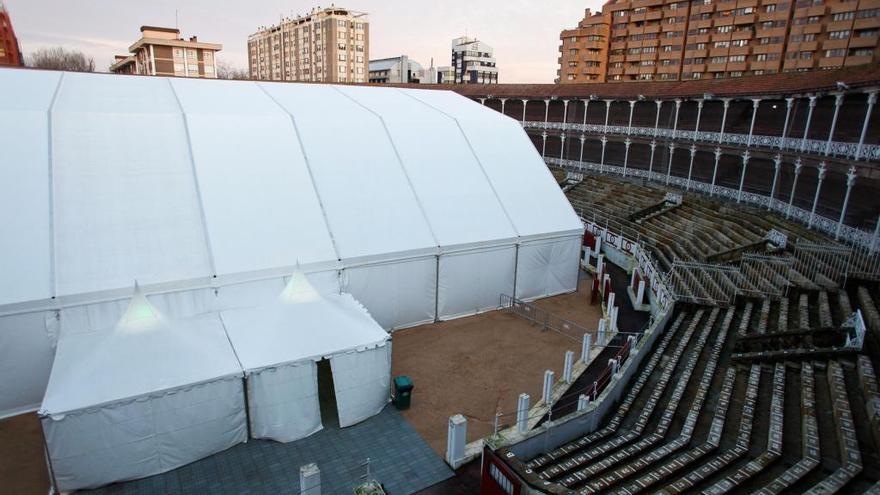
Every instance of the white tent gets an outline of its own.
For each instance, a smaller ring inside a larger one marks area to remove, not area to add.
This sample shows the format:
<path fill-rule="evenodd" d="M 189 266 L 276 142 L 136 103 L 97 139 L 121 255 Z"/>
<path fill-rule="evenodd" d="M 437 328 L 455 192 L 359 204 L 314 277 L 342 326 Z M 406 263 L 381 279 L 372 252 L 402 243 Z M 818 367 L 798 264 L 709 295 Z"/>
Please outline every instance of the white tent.
<path fill-rule="evenodd" d="M 112 482 L 139 478 L 168 471 L 230 447 L 248 439 L 241 369 L 217 316 L 168 321 L 137 290 L 128 309 L 115 327 L 101 330 L 63 333 L 59 340 L 53 368 L 40 413 L 51 473 L 59 489 L 64 491 L 95 487 Z"/>
<path fill-rule="evenodd" d="M 330 358 L 340 426 L 349 426 L 375 415 L 386 405 L 390 394 L 391 348 L 389 336 L 350 294 L 341 294 L 322 296 L 309 287 L 290 290 L 299 285 L 309 286 L 306 275 L 296 271 L 280 301 L 270 305 L 225 311 L 220 314 L 233 347 L 246 373 L 251 436 L 287 442 L 302 438 L 322 429 L 318 393 L 317 360 Z"/>
<path fill-rule="evenodd" d="M 211 312 L 245 306 L 259 293 L 274 291 L 299 262 L 324 293 L 350 292 L 385 329 L 394 329 L 496 308 L 501 292 L 528 299 L 575 290 L 582 225 L 518 123 L 452 92 L 368 87 L 118 76 L 0 68 L 0 93 L 16 97 L 0 100 L 0 223 L 8 227 L 0 240 L 0 372 L 16 378 L 0 382 L 0 417 L 34 408 L 43 394 L 54 350 L 46 329 L 72 320 L 68 314 L 94 314 L 93 308 L 127 298 L 127 286 L 134 279 L 178 306 L 196 305 Z"/>

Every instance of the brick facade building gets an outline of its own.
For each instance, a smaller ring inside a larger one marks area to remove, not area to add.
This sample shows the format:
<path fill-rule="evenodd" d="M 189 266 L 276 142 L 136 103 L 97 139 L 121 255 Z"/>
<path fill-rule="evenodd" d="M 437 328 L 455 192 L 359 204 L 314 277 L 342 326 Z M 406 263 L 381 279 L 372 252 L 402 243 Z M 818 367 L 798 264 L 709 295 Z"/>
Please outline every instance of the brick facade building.
<path fill-rule="evenodd" d="M 24 60 L 9 16 L 4 4 L 0 1 L 0 65 L 8 65 L 19 66 L 24 65 Z"/>

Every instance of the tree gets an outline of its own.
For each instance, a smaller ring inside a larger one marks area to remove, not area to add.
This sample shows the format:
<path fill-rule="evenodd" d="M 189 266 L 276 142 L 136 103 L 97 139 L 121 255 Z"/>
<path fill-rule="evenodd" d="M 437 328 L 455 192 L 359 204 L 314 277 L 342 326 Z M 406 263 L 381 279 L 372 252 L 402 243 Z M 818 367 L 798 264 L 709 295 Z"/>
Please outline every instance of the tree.
<path fill-rule="evenodd" d="M 94 59 L 79 51 L 73 50 L 66 50 L 62 47 L 53 47 L 49 48 L 42 48 L 30 54 L 27 65 L 36 68 L 58 70 L 82 72 L 94 72 L 95 66 Z"/>
<path fill-rule="evenodd" d="M 218 60 L 216 63 L 216 74 L 219 79 L 223 79 L 246 80 L 250 79 L 248 71 L 236 68 L 224 61 Z"/>

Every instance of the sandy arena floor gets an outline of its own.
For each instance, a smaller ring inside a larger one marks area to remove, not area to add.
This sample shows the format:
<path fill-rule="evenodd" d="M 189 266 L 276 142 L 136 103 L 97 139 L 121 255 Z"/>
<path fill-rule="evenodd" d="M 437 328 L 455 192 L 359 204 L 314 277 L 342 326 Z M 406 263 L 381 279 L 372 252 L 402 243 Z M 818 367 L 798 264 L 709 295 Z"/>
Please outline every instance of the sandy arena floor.
<path fill-rule="evenodd" d="M 19 494 L 46 494 L 49 489 L 49 481 L 42 448 L 42 435 L 36 413 L 31 413 L 0 420 L 0 456 L 0 493 Z"/>
<path fill-rule="evenodd" d="M 401 330 L 393 334 L 392 375 L 410 375 L 415 385 L 411 409 L 404 412 L 404 416 L 441 457 L 445 454 L 448 417 L 459 412 L 468 418 L 468 442 L 492 433 L 495 411 L 514 412 L 519 393 L 529 393 L 532 405 L 540 398 L 544 370 L 551 369 L 560 377 L 566 350 L 573 350 L 579 356 L 580 343 L 552 331 L 545 331 L 503 311 L 493 311 L 484 314 Z M 536 305 L 593 330 L 598 326 L 599 308 L 589 305 L 589 287 L 582 284 L 581 292 L 559 296 L 537 301 Z M 514 417 L 504 417 L 503 422 L 512 424 Z"/>

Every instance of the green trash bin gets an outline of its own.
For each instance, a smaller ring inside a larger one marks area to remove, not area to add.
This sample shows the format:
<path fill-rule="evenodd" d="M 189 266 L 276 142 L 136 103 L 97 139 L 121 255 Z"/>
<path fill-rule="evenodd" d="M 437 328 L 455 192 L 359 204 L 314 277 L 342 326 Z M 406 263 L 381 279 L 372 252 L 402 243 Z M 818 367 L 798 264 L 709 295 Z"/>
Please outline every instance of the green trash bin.
<path fill-rule="evenodd" d="M 399 410 L 405 410 L 410 408 L 411 400 L 411 393 L 414 386 L 410 377 L 403 375 L 394 378 L 394 396 L 393 400 L 395 407 Z"/>

